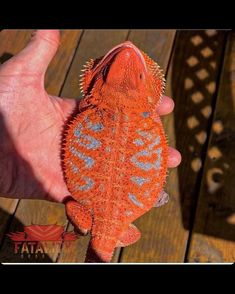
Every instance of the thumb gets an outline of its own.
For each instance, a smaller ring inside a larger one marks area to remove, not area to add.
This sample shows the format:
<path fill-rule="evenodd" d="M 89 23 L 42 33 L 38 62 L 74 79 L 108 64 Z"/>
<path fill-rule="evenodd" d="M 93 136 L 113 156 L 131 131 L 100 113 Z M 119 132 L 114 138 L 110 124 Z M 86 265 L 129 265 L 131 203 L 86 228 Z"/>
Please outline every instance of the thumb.
<path fill-rule="evenodd" d="M 28 73 L 31 73 L 40 75 L 40 74 L 44 75 L 50 62 L 54 56 L 56 52 L 59 45 L 60 35 L 59 30 L 38 30 L 33 33 L 30 41 L 26 47 L 19 53 L 14 57 L 14 62 L 15 62 Z"/>

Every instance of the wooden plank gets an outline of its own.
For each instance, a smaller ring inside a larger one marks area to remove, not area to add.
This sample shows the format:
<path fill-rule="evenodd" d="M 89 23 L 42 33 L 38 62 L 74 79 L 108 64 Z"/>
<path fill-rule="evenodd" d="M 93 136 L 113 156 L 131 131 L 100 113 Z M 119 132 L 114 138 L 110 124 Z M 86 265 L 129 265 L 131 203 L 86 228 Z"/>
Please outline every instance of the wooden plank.
<path fill-rule="evenodd" d="M 171 199 L 167 205 L 158 209 L 154 209 L 135 222 L 142 232 L 143 238 L 135 244 L 123 250 L 123 254 L 121 258 L 121 262 L 183 262 L 184 260 L 190 226 L 190 218 L 192 211 L 193 201 L 197 195 L 195 194 L 197 183 L 200 178 L 198 161 L 202 162 L 203 158 L 204 146 L 203 142 L 205 134 L 200 132 L 207 133 L 207 129 L 209 121 L 210 108 L 206 108 L 214 99 L 214 87 L 219 73 L 219 69 L 224 41 L 224 32 L 220 31 L 216 32 L 212 31 L 179 31 L 177 35 L 175 42 L 174 50 L 167 75 L 167 81 L 166 94 L 174 99 L 175 103 L 175 111 L 163 119 L 164 127 L 169 139 L 169 145 L 177 148 L 182 154 L 183 160 L 179 168 L 170 171 L 165 190 L 169 193 Z M 199 126 L 194 126 L 192 122 L 187 119 L 194 115 Z M 164 50 L 170 50 L 169 45 Z M 208 73 L 208 77 L 202 76 Z M 201 95 L 196 92 L 202 91 Z M 170 57 L 166 57 L 167 62 Z M 203 69 L 207 71 L 199 72 Z"/>
<path fill-rule="evenodd" d="M 78 49 L 74 58 L 74 60 L 69 72 L 65 83 L 63 88 L 62 95 L 68 97 L 78 98 L 81 94 L 80 92 L 78 83 L 80 71 L 85 62 L 91 58 L 97 58 L 107 53 L 107 51 L 114 46 L 126 40 L 128 34 L 128 30 L 86 30 L 83 35 Z M 58 262 L 84 262 L 87 247 L 89 240 L 89 236 L 81 236 L 77 241 L 73 243 L 73 248 L 69 247 L 63 246 L 62 250 L 58 259 Z M 73 230 L 73 226 L 70 224 L 68 227 L 69 230 Z"/>
<path fill-rule="evenodd" d="M 48 93 L 52 95 L 59 95 L 60 91 L 65 79 L 66 75 L 75 53 L 76 48 L 82 34 L 82 30 L 61 30 L 61 36 L 60 45 L 57 52 L 50 65 L 46 74 L 45 79 L 45 87 Z"/>
<path fill-rule="evenodd" d="M 165 241 L 168 241 L 163 239 L 163 232 L 166 210 L 169 210 L 169 206 L 157 209 L 153 209 L 142 217 L 135 221 L 135 225 L 140 229 L 142 236 L 138 242 L 132 245 L 122 249 L 120 261 L 123 262 L 147 262 L 156 261 L 156 248 L 160 249 L 166 247 Z M 164 70 L 166 72 L 172 49 L 175 36 L 175 30 L 150 30 L 142 31 L 138 30 L 136 31 L 132 31 L 130 35 L 130 40 L 132 41 L 152 58 L 157 61 Z M 167 131 L 168 134 L 168 129 L 166 125 Z"/>
<path fill-rule="evenodd" d="M 235 32 L 230 32 L 225 54 L 225 58 L 221 74 L 220 84 L 210 137 L 200 192 L 199 200 L 188 257 L 188 262 L 234 262 L 235 258 L 235 185 L 235 152 L 235 78 L 234 74 L 235 66 Z"/>
<path fill-rule="evenodd" d="M 6 61 L 8 55 L 9 57 L 14 55 L 23 49 L 26 45 L 30 39 L 31 34 L 34 30 L 2 30 L 0 34 L 0 45 L 1 43 L 0 49 L 0 53 L 1 59 L 5 53 L 5 57 L 6 56 L 3 61 Z"/>
<path fill-rule="evenodd" d="M 30 225 L 31 223 L 38 224 L 54 224 L 56 223 L 62 225 L 67 222 L 64 212 L 64 205 L 41 201 L 21 200 L 16 210 L 13 220 L 8 231 L 23 231 L 23 225 Z M 46 87 L 50 94 L 58 95 L 65 78 L 68 68 L 70 64 L 80 37 L 82 32 L 78 30 L 71 31 L 61 31 L 61 44 L 57 53 L 49 67 L 47 72 L 45 81 Z M 34 261 L 35 259 L 22 259 L 18 256 L 14 255 L 13 249 L 9 239 L 7 237 L 3 243 L 0 253 L 0 261 L 25 261 L 27 262 Z M 7 207 L 9 213 L 13 213 L 18 201 L 18 200 L 3 199 L 0 199 L 3 208 Z M 60 247 L 58 250 L 54 250 L 50 255 L 50 253 L 44 258 L 40 261 L 50 261 L 56 260 Z M 20 35 L 19 39 L 21 40 L 21 32 L 25 36 L 25 31 L 16 32 L 16 36 Z M 8 217 L 5 212 L 4 216 L 6 225 Z M 14 39 L 13 45 L 18 44 Z M 29 36 L 26 34 L 29 38 L 31 32 L 28 32 Z M 10 35 L 11 39 L 13 37 L 11 33 Z M 22 49 L 23 45 L 19 48 Z M 40 260 L 36 259 L 39 263 Z"/>

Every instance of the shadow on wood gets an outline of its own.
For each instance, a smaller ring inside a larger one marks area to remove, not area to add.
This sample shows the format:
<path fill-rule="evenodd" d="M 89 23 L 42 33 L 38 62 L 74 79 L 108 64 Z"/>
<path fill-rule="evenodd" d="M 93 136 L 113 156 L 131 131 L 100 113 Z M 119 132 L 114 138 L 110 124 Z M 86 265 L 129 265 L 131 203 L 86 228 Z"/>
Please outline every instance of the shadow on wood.
<path fill-rule="evenodd" d="M 235 162 L 228 162 L 226 151 L 229 145 L 234 143 L 235 139 L 233 134 L 228 133 L 221 122 L 213 122 L 213 112 L 215 108 L 218 84 L 220 75 L 226 37 L 226 32 L 220 31 L 197 31 L 179 32 L 173 57 L 172 80 L 172 91 L 175 102 L 175 111 L 176 147 L 182 154 L 182 162 L 178 169 L 179 173 L 179 186 L 181 198 L 182 221 L 185 229 L 191 231 L 193 226 L 198 196 L 201 190 L 201 198 L 204 198 L 203 202 L 209 212 L 204 216 L 210 218 L 209 222 L 205 219 L 202 223 L 205 225 L 196 225 L 196 232 L 199 233 L 233 241 L 235 241 L 235 225 L 228 221 L 235 213 L 235 201 L 225 192 L 230 190 L 229 194 L 231 195 L 232 180 L 232 176 L 227 172 L 229 167 L 231 172 L 235 167 Z M 216 139 L 207 151 L 210 132 L 218 132 Z M 201 188 L 201 181 L 204 174 L 205 175 L 207 188 Z M 227 109 L 233 109 L 232 99 L 228 100 L 228 104 L 223 106 Z M 211 159 L 211 163 L 204 168 L 204 163 L 207 156 Z M 235 123 L 231 119 L 231 125 Z"/>

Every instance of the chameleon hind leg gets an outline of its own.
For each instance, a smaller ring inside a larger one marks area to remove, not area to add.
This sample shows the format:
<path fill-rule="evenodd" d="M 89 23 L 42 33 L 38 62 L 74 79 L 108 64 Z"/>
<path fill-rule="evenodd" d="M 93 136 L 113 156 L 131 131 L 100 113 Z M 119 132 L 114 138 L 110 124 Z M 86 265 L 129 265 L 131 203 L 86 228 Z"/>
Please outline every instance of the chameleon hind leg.
<path fill-rule="evenodd" d="M 69 219 L 74 226 L 78 231 L 80 233 L 85 235 L 91 230 L 92 222 L 92 217 L 90 211 L 84 206 L 80 204 L 76 201 L 72 199 L 67 201 L 66 201 L 65 205 L 66 211 L 66 213 Z"/>
<path fill-rule="evenodd" d="M 137 227 L 135 225 L 131 224 L 130 224 L 128 228 L 120 237 L 117 243 L 116 247 L 124 247 L 132 244 L 136 242 L 140 239 L 141 235 L 141 233 Z"/>

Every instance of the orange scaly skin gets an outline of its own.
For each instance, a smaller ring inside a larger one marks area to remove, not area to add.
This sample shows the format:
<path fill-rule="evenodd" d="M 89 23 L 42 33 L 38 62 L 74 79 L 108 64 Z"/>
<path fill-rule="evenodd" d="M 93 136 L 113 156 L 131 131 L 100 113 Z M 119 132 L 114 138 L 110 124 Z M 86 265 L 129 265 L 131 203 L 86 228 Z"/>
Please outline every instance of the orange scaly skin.
<path fill-rule="evenodd" d="M 125 42 L 113 48 L 102 58 L 95 61 L 91 60 L 86 66 L 82 81 L 82 89 L 85 95 L 80 104 L 80 110 L 70 123 L 68 124 L 63 145 L 63 167 L 66 182 L 72 198 L 65 201 L 67 216 L 79 231 L 85 234 L 91 230 L 91 239 L 86 258 L 86 262 L 110 262 L 116 246 L 126 246 L 135 242 L 140 238 L 140 231 L 131 223 L 136 219 L 151 209 L 160 199 L 167 172 L 167 144 L 161 122 L 155 110 L 164 91 L 164 78 L 157 64 L 130 42 Z"/>

